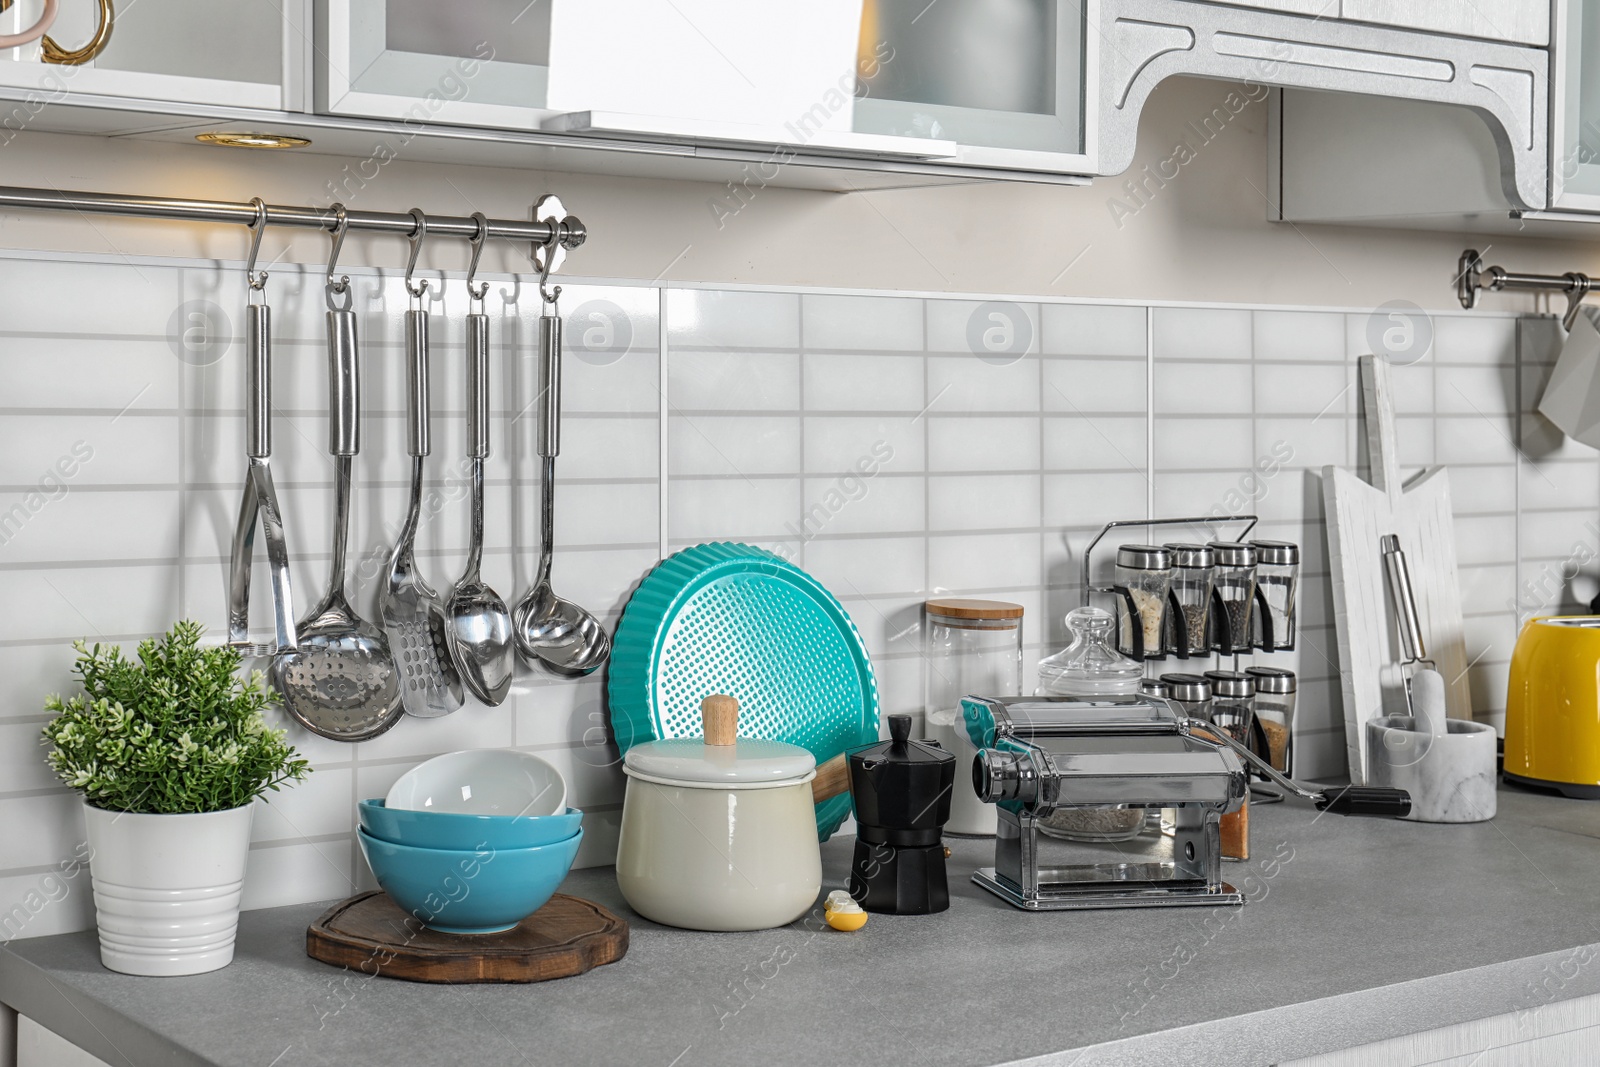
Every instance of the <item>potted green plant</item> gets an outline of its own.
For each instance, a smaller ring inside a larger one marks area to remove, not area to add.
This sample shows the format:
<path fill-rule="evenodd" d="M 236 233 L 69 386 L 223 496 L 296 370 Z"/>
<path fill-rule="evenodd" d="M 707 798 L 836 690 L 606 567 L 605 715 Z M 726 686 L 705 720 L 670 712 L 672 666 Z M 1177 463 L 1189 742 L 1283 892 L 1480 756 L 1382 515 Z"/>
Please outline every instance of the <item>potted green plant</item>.
<path fill-rule="evenodd" d="M 202 625 L 184 620 L 162 637 L 141 641 L 134 661 L 119 647 L 74 643 L 79 655 L 74 669 L 84 691 L 67 701 L 52 695 L 44 706 L 56 716 L 42 730 L 50 764 L 65 783 L 82 791 L 102 962 L 110 970 L 139 975 L 190 975 L 221 968 L 231 962 L 255 798 L 308 775 L 308 763 L 263 719 L 262 710 L 278 700 L 258 672 L 242 679 L 239 652 L 227 647 L 201 647 Z"/>

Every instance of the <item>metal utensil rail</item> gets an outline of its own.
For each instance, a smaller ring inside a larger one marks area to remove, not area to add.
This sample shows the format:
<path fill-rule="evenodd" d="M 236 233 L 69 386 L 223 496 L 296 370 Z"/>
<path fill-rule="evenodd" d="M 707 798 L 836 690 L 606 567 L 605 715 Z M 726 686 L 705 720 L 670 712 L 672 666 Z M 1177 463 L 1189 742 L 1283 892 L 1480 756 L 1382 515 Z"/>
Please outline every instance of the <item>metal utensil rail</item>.
<path fill-rule="evenodd" d="M 372 231 L 410 237 L 416 233 L 419 223 L 412 213 L 340 209 L 339 204 L 322 208 L 223 201 L 0 186 L 0 209 L 47 210 L 165 220 L 216 223 L 253 227 L 261 224 L 321 230 L 333 234 L 342 217 L 350 230 Z M 586 228 L 578 218 L 570 215 L 554 221 L 487 219 L 484 237 L 529 242 L 539 247 L 556 243 L 569 250 L 579 247 L 587 238 Z M 446 236 L 471 240 L 479 236 L 480 224 L 473 216 L 429 215 L 425 224 L 429 239 Z"/>
<path fill-rule="evenodd" d="M 1562 275 L 1527 274 L 1510 272 L 1499 266 L 1486 266 L 1477 250 L 1469 249 L 1463 252 L 1458 264 L 1457 289 L 1461 305 L 1470 311 L 1476 304 L 1478 293 L 1483 290 L 1496 291 L 1509 290 L 1561 292 L 1567 294 L 1568 306 L 1563 315 L 1563 326 L 1570 330 L 1582 301 L 1600 282 L 1580 272 L 1572 272 Z"/>

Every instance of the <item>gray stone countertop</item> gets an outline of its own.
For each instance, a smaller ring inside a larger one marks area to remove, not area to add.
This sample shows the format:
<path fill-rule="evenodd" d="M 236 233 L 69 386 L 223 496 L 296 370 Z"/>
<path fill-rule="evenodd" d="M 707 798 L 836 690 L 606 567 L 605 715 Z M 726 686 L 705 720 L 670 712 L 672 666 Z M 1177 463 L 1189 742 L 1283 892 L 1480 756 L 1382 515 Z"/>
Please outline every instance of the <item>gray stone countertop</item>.
<path fill-rule="evenodd" d="M 953 840 L 950 911 L 927 917 L 874 916 L 856 935 L 816 929 L 812 920 L 765 932 L 710 934 L 664 928 L 634 916 L 619 897 L 610 867 L 574 872 L 562 889 L 600 902 L 632 921 L 631 947 L 623 960 L 579 977 L 533 985 L 426 985 L 343 972 L 304 956 L 304 932 L 324 903 L 245 913 L 234 963 L 224 970 L 190 978 L 135 978 L 102 970 L 93 932 L 12 941 L 0 957 L 0 999 L 113 1065 L 188 1064 L 277 1067 L 469 1063 L 475 1067 L 612 1064 L 676 1067 L 866 1063 L 939 1065 L 1048 1064 L 1265 1064 L 1509 1012 L 1537 1012 L 1543 1004 L 1600 991 L 1600 804 L 1501 790 L 1499 818 L 1485 824 L 1448 826 L 1320 815 L 1302 802 L 1252 807 L 1252 861 L 1226 865 L 1227 877 L 1251 899 L 1247 906 L 1029 914 L 1014 909 L 968 882 L 972 868 L 993 862 L 988 842 Z M 846 837 L 824 845 L 825 891 L 844 884 L 852 841 Z"/>

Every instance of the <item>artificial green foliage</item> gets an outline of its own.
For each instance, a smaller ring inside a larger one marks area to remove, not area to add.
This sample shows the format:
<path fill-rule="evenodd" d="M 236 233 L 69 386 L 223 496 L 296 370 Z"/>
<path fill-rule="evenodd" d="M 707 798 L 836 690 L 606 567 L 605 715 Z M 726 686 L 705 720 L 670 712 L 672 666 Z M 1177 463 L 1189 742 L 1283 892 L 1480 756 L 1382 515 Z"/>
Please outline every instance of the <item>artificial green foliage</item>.
<path fill-rule="evenodd" d="M 79 655 L 74 670 L 85 692 L 67 701 L 51 695 L 44 706 L 56 716 L 42 731 L 50 765 L 65 783 L 83 792 L 88 802 L 106 810 L 160 814 L 202 813 L 236 808 L 287 782 L 304 780 L 309 766 L 284 739 L 285 732 L 267 727 L 261 711 L 278 700 L 257 671 L 246 681 L 238 676 L 241 654 L 228 647 L 201 648 L 202 625 L 183 620 L 165 636 L 140 642 L 137 662 L 124 656 L 121 647 L 74 642 Z"/>

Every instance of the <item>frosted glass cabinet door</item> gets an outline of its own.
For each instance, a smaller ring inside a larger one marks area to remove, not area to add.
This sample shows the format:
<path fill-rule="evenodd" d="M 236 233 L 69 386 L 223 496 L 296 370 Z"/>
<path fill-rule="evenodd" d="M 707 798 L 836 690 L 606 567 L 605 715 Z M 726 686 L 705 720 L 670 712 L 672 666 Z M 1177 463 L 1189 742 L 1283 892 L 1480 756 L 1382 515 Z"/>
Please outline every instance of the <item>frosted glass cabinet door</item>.
<path fill-rule="evenodd" d="M 858 51 L 862 70 L 854 114 L 855 131 L 953 140 L 961 146 L 958 158 L 961 163 L 1041 170 L 1089 172 L 1083 164 L 1092 153 L 1091 104 L 1093 49 L 1085 50 L 1085 27 L 1097 7 L 1093 0 L 968 0 L 930 4 L 924 0 L 865 0 Z"/>
<path fill-rule="evenodd" d="M 272 4 L 257 0 L 113 0 L 113 30 L 103 50 L 94 59 L 79 65 L 45 65 L 38 60 L 38 45 L 0 52 L 0 84 L 39 89 L 46 93 L 79 93 L 187 103 L 286 110 L 302 107 L 301 92 L 304 7 L 292 0 Z M 95 0 L 60 0 L 58 17 L 49 34 L 62 49 L 76 50 L 91 41 L 97 28 L 98 4 Z M 34 23 L 41 0 L 17 0 L 0 19 L 0 33 L 15 32 L 15 22 Z"/>
<path fill-rule="evenodd" d="M 549 58 L 551 0 L 460 0 L 448 4 L 432 0 L 318 0 L 317 110 L 323 113 L 517 129 L 537 129 L 545 114 Z"/>
<path fill-rule="evenodd" d="M 1551 190 L 1553 207 L 1574 210 L 1600 211 L 1600 0 L 1557 0 L 1554 11 L 1551 104 Z"/>

